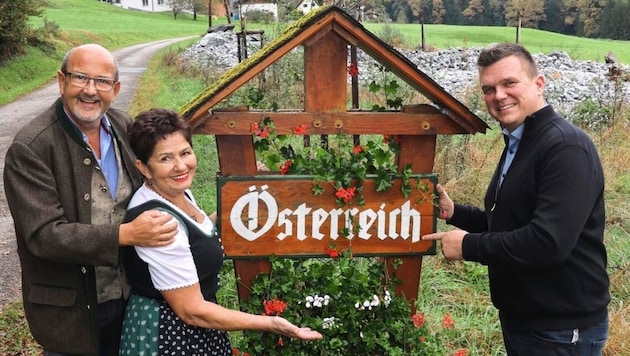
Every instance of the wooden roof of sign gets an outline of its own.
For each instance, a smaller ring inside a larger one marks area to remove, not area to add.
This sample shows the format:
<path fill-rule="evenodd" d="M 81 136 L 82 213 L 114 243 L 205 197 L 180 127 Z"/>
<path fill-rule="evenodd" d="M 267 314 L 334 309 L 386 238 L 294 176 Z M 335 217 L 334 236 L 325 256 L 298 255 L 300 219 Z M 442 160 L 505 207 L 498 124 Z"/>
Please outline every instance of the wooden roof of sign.
<path fill-rule="evenodd" d="M 180 110 L 182 114 L 197 133 L 205 133 L 219 135 L 250 135 L 250 123 L 260 121 L 260 114 L 249 114 L 241 109 L 230 113 L 222 112 L 221 116 L 213 112 L 214 107 L 250 80 L 298 46 L 312 49 L 305 61 L 305 89 L 307 93 L 304 111 L 288 113 L 274 113 L 277 134 L 290 133 L 296 121 L 313 123 L 308 134 L 397 134 L 420 135 L 485 133 L 488 125 L 399 52 L 366 29 L 363 25 L 338 7 L 329 6 L 315 9 L 297 21 L 280 36 L 247 59 L 224 73 L 215 83 L 204 90 Z M 408 111 L 406 115 L 393 115 L 389 112 L 369 112 L 357 110 L 347 110 L 347 49 L 349 45 L 359 48 L 427 98 L 434 105 L 421 105 Z M 377 126 L 370 123 L 382 123 Z"/>

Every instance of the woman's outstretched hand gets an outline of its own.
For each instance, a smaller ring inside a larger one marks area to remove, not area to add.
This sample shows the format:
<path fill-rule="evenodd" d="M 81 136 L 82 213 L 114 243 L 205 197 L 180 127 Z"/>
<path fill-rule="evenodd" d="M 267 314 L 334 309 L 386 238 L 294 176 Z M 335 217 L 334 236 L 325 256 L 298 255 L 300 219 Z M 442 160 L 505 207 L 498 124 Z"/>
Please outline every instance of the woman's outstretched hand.
<path fill-rule="evenodd" d="M 315 340 L 322 339 L 323 335 L 317 331 L 311 329 L 307 327 L 299 327 L 291 323 L 287 320 L 278 316 L 274 316 L 272 322 L 273 328 L 275 332 L 284 336 L 295 338 L 303 340 Z"/>

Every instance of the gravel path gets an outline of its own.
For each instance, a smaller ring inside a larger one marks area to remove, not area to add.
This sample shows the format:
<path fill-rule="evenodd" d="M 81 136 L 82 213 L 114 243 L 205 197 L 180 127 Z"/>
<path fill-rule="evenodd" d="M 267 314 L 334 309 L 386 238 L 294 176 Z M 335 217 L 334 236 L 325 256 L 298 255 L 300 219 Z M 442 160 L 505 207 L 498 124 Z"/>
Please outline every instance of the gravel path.
<path fill-rule="evenodd" d="M 24 96 L 12 103 L 0 107 L 0 176 L 1 178 L 4 168 L 4 161 L 7 150 L 14 136 L 22 126 L 29 122 L 33 117 L 47 108 L 58 98 L 59 94 L 57 82 L 55 81 L 38 90 Z M 21 279 L 19 259 L 17 253 L 17 247 L 12 220 L 5 196 L 3 179 L 0 179 L 0 312 L 10 302 L 21 299 Z M 120 67 L 121 89 L 113 106 L 125 110 L 129 108 L 138 86 L 138 81 L 142 73 L 146 70 L 149 60 L 161 49 L 169 45 L 193 37 L 183 37 L 152 42 L 128 47 L 114 52 Z"/>

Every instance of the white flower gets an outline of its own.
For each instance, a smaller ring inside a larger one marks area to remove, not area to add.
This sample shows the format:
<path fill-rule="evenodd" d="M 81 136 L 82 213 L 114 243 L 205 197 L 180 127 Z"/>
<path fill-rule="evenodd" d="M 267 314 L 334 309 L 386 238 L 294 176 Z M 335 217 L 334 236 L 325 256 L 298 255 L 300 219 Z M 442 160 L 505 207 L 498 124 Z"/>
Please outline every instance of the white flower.
<path fill-rule="evenodd" d="M 387 290 L 385 290 L 384 303 L 385 307 L 389 306 L 390 303 L 392 298 L 390 292 Z"/>
<path fill-rule="evenodd" d="M 314 300 L 312 296 L 311 297 L 310 295 L 305 298 L 306 304 L 305 303 L 306 308 L 311 308 L 313 301 Z"/>
<path fill-rule="evenodd" d="M 325 329 L 331 328 L 335 326 L 335 322 L 336 318 L 334 317 L 330 317 L 328 318 L 323 318 L 322 328 Z"/>
<path fill-rule="evenodd" d="M 324 301 L 323 303 L 326 307 L 329 303 L 330 299 L 329 295 L 325 295 L 324 297 Z"/>
<path fill-rule="evenodd" d="M 371 306 L 375 307 L 379 305 L 380 303 L 380 301 L 377 295 L 374 295 L 372 301 L 370 303 Z"/>

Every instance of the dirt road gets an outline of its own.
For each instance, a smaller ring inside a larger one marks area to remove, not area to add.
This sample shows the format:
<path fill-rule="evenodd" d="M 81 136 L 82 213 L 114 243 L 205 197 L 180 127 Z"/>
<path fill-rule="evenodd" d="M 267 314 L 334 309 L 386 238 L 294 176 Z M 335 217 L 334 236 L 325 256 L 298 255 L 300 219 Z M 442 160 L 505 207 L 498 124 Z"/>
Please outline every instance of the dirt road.
<path fill-rule="evenodd" d="M 26 124 L 35 116 L 50 106 L 59 96 L 59 90 L 56 80 L 42 88 L 0 108 L 0 176 L 2 177 L 6 152 L 14 136 L 22 126 Z M 12 220 L 5 197 L 3 180 L 0 179 L 0 312 L 8 302 L 21 298 L 20 266 L 17 251 L 17 247 Z M 129 108 L 138 86 L 138 82 L 141 75 L 146 69 L 149 61 L 153 55 L 161 49 L 169 45 L 193 37 L 186 37 L 157 41 L 128 47 L 114 52 L 120 67 L 120 73 L 121 89 L 113 106 L 125 110 Z M 51 73 L 52 78 L 56 73 Z"/>

